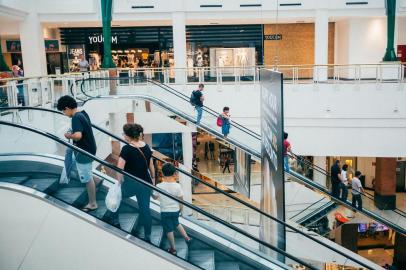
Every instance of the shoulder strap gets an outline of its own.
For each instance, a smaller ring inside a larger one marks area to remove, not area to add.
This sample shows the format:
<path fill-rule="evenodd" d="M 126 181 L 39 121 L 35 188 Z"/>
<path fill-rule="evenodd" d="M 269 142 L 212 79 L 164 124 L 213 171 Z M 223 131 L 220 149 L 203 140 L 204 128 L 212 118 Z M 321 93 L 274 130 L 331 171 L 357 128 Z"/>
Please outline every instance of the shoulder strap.
<path fill-rule="evenodd" d="M 147 167 L 148 169 L 149 165 L 148 162 L 143 152 L 140 148 L 133 145 L 132 146 L 134 147 L 140 152 L 144 159 Z"/>

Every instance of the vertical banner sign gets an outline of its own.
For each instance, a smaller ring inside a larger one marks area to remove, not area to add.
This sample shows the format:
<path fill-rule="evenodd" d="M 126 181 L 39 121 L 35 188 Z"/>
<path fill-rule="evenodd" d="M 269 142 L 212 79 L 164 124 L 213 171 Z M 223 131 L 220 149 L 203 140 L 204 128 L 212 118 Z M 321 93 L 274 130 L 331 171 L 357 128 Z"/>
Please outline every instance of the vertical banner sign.
<path fill-rule="evenodd" d="M 283 121 L 283 77 L 282 73 L 263 69 L 260 74 L 261 92 L 261 164 L 262 168 L 261 191 L 261 210 L 281 220 L 285 220 L 285 213 L 284 204 L 285 200 L 284 181 L 283 150 L 283 132 L 284 128 Z M 284 226 L 270 220 L 265 217 L 261 217 L 261 223 L 260 238 L 273 245 L 285 251 L 285 230 Z M 270 250 L 268 253 L 273 254 Z"/>

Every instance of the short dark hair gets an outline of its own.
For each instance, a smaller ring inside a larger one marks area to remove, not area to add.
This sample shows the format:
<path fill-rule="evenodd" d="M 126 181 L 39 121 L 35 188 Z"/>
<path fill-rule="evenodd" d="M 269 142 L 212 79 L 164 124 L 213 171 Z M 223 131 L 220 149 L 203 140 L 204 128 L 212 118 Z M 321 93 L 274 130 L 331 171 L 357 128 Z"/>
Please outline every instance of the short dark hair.
<path fill-rule="evenodd" d="M 228 108 L 227 106 L 223 108 L 223 113 L 225 111 L 229 111 L 230 110 L 229 107 Z"/>
<path fill-rule="evenodd" d="M 77 108 L 77 104 L 76 100 L 72 97 L 68 95 L 66 95 L 59 98 L 57 104 L 57 110 L 62 111 L 66 108 L 73 109 Z"/>
<path fill-rule="evenodd" d="M 337 159 L 334 163 L 336 164 L 340 163 L 340 160 Z"/>
<path fill-rule="evenodd" d="M 170 163 L 165 163 L 162 167 L 162 172 L 165 177 L 169 177 L 174 175 L 176 171 L 176 169 L 174 165 Z"/>
<path fill-rule="evenodd" d="M 286 132 L 284 132 L 284 139 L 287 139 L 288 137 L 288 133 Z"/>
<path fill-rule="evenodd" d="M 123 131 L 125 135 L 129 137 L 134 139 L 138 139 L 143 132 L 143 128 L 141 125 L 133 123 L 128 123 L 123 126 Z"/>
<path fill-rule="evenodd" d="M 359 171 L 356 171 L 355 173 L 355 177 L 358 177 L 362 175 L 363 174 Z"/>
<path fill-rule="evenodd" d="M 199 83 L 198 87 L 200 88 L 204 88 L 204 84 L 203 83 Z"/>
<path fill-rule="evenodd" d="M 342 167 L 342 168 L 345 172 L 348 168 L 348 165 L 346 164 L 345 163 Z"/>

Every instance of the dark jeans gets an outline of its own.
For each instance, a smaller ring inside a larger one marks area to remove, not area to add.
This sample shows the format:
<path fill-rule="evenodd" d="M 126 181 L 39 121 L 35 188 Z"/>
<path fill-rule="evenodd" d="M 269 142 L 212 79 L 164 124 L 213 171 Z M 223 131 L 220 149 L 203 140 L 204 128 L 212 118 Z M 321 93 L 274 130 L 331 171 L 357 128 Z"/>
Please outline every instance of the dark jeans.
<path fill-rule="evenodd" d="M 152 219 L 150 209 L 150 203 L 151 189 L 141 184 L 142 183 L 135 182 L 136 180 L 129 179 L 125 177 L 124 182 L 122 186 L 122 195 L 123 199 L 131 197 L 135 195 L 137 199 L 138 209 L 139 214 L 136 232 L 143 224 L 145 233 L 145 239 L 149 240 L 151 235 Z M 108 211 L 106 214 L 108 221 L 115 226 L 119 225 L 119 213 L 122 203 L 119 209 L 115 213 Z"/>
<path fill-rule="evenodd" d="M 357 209 L 362 210 L 362 201 L 361 194 L 352 194 L 352 206 Z"/>
<path fill-rule="evenodd" d="M 347 200 L 348 194 L 348 190 L 347 186 L 343 183 L 340 183 L 340 187 L 341 195 L 340 199 L 344 201 L 345 203 Z"/>
<path fill-rule="evenodd" d="M 334 197 L 339 199 L 340 197 L 340 183 L 338 183 L 332 182 L 332 188 L 331 195 Z"/>

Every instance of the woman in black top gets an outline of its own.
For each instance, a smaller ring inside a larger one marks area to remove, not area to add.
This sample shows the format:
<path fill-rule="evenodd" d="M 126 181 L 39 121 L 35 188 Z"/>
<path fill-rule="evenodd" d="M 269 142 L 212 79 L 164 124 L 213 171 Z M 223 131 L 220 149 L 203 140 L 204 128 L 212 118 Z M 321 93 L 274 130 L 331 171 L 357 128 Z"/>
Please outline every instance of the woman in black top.
<path fill-rule="evenodd" d="M 154 177 L 155 172 L 152 157 L 152 152 L 148 144 L 140 140 L 143 130 L 142 126 L 135 124 L 126 124 L 123 126 L 124 136 L 125 140 L 130 144 L 122 148 L 117 166 L 132 175 L 146 182 L 154 185 L 155 181 Z M 125 198 L 136 196 L 139 210 L 139 220 L 136 231 L 138 230 L 139 226 L 144 225 L 145 240 L 150 241 L 152 221 L 150 210 L 150 202 L 151 190 L 150 188 L 135 180 L 125 176 L 119 175 L 118 179 L 122 184 L 122 197 Z M 118 218 L 119 209 L 113 216 L 114 225 L 119 225 Z"/>

